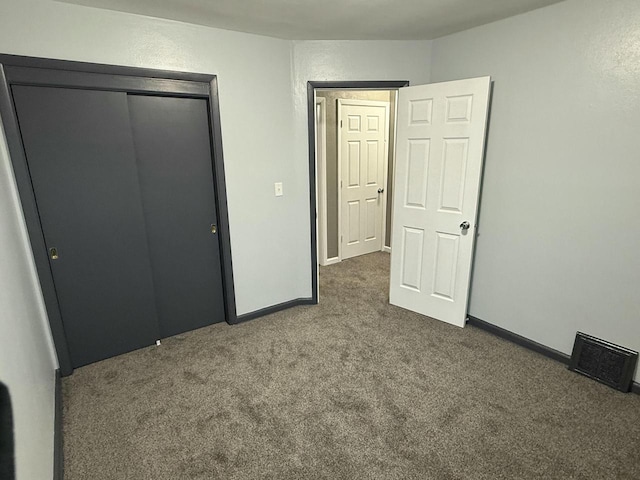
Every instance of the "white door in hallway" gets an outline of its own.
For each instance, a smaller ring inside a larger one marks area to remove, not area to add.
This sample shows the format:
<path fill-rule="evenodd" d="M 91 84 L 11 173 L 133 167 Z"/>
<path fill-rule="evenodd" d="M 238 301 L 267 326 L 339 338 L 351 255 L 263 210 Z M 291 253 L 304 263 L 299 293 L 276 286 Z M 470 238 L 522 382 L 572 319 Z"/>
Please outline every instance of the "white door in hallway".
<path fill-rule="evenodd" d="M 490 76 L 472 79 L 409 87 L 399 89 L 397 119 L 397 135 L 394 186 L 390 292 L 390 303 L 460 327 L 464 327 L 467 310 L 471 269 L 476 233 L 476 220 L 483 160 L 490 87 Z"/>
<path fill-rule="evenodd" d="M 341 226 L 340 257 L 344 259 L 381 250 L 383 245 L 383 220 L 387 166 L 388 148 L 388 122 L 389 102 L 338 99 L 338 134 L 340 181 L 339 221 Z"/>

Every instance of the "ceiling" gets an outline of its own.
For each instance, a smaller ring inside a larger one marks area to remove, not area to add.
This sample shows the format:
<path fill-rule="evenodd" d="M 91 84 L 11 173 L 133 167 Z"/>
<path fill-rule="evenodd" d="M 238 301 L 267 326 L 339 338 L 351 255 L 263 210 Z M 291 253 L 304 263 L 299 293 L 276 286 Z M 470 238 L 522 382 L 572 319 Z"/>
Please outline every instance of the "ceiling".
<path fill-rule="evenodd" d="M 258 34 L 285 39 L 365 40 L 406 40 L 431 39 L 477 26 L 559 2 L 560 0 L 56 0 L 63 2 L 174 20 L 224 29 Z"/>

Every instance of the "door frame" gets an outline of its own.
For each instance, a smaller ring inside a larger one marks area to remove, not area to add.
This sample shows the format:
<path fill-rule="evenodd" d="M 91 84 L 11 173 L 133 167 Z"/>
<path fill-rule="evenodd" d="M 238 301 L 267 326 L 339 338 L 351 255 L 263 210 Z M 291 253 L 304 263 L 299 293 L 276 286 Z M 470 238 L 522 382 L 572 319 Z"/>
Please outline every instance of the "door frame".
<path fill-rule="evenodd" d="M 9 153 L 41 289 L 62 376 L 70 375 L 73 371 L 63 323 L 39 216 L 19 127 L 11 89 L 13 85 L 43 86 L 118 91 L 143 94 L 205 99 L 208 103 L 214 189 L 217 206 L 222 276 L 223 280 L 225 319 L 230 324 L 238 322 L 234 289 L 226 188 L 220 119 L 217 77 L 213 75 L 148 69 L 0 54 L 0 113 L 7 141 Z"/>
<path fill-rule="evenodd" d="M 326 98 L 322 97 L 315 97 L 315 104 L 316 124 L 317 128 L 315 133 L 316 149 L 316 170 L 318 173 L 318 184 L 317 195 L 318 209 L 317 222 L 319 239 L 318 248 L 319 263 L 324 266 L 339 262 L 339 257 L 328 258 L 327 221 L 326 169 L 327 156 L 326 153 L 326 119 L 327 115 L 326 104 Z M 318 148 L 321 144 L 322 148 Z"/>
<path fill-rule="evenodd" d="M 337 136 L 337 163 L 338 183 L 339 187 L 337 189 L 338 195 L 338 258 L 337 262 L 341 262 L 343 258 L 342 251 L 343 224 L 342 218 L 342 132 L 340 124 L 342 120 L 342 107 L 345 105 L 370 106 L 377 106 L 385 108 L 385 134 L 384 167 L 383 180 L 384 190 L 382 194 L 382 214 L 380 219 L 381 225 L 381 246 L 380 251 L 384 251 L 385 246 L 386 228 L 386 221 L 388 186 L 388 172 L 389 152 L 390 130 L 389 120 L 390 116 L 390 102 L 371 100 L 347 99 L 343 99 L 337 98 Z"/>
<path fill-rule="evenodd" d="M 317 244 L 318 240 L 317 221 L 317 177 L 315 145 L 315 89 L 360 89 L 393 90 L 408 86 L 411 83 L 407 80 L 384 80 L 382 81 L 307 81 L 307 118 L 308 136 L 307 134 L 309 161 L 308 165 L 309 171 L 310 230 L 311 266 L 311 274 L 312 294 L 311 303 L 317 304 L 319 284 L 318 279 L 319 270 L 318 265 Z"/>

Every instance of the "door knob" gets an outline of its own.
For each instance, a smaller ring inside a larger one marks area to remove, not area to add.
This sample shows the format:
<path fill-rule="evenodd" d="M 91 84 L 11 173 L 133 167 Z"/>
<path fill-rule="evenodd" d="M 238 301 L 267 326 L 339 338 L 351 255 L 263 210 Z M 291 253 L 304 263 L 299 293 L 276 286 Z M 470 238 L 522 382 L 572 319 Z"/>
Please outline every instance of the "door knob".
<path fill-rule="evenodd" d="M 53 260 L 57 260 L 59 257 L 58 251 L 56 247 L 51 247 L 49 250 L 50 258 Z"/>
<path fill-rule="evenodd" d="M 382 194 L 384 192 L 384 188 L 378 188 L 377 192 L 379 193 L 377 194 Z"/>
<path fill-rule="evenodd" d="M 463 230 L 468 230 L 470 227 L 470 225 L 468 221 L 465 221 L 460 224 L 460 228 Z"/>
<path fill-rule="evenodd" d="M 215 224 L 211 224 L 211 228 L 210 226 L 211 232 L 212 234 L 216 234 L 217 232 L 217 225 Z"/>

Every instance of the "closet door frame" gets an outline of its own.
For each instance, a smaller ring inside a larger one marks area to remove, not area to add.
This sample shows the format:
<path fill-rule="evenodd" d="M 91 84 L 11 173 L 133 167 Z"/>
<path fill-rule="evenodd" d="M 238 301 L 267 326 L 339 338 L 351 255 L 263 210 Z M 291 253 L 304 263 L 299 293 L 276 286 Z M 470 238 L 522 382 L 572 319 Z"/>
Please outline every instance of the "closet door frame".
<path fill-rule="evenodd" d="M 217 79 L 216 75 L 188 73 L 57 60 L 0 54 L 0 113 L 38 276 L 53 338 L 61 374 L 65 377 L 73 372 L 69 350 L 46 247 L 17 118 L 11 87 L 15 85 L 23 85 L 117 91 L 138 94 L 207 99 L 209 107 L 209 123 L 215 196 L 218 216 L 218 239 L 220 247 L 225 318 L 228 323 L 233 324 L 238 322 L 235 302 L 223 153 L 222 144 Z"/>

